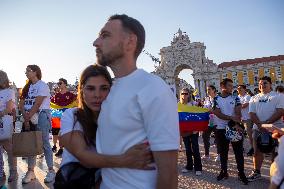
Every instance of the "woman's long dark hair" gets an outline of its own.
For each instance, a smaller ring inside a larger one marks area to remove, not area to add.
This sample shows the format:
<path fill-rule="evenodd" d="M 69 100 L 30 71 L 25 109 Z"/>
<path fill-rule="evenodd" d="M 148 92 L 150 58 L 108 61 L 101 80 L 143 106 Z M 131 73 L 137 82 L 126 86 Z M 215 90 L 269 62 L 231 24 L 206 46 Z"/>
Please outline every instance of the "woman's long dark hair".
<path fill-rule="evenodd" d="M 26 84 L 22 90 L 21 97 L 20 95 L 20 99 L 25 99 L 27 97 L 29 90 L 29 88 L 32 83 L 31 79 L 30 81 L 29 79 Z M 35 65 L 29 65 L 26 67 L 30 69 L 34 72 L 36 72 L 36 75 L 39 80 L 41 80 L 42 76 L 41 70 L 39 66 Z"/>
<path fill-rule="evenodd" d="M 88 146 L 93 145 L 95 145 L 94 140 L 96 136 L 97 127 L 97 123 L 94 119 L 93 111 L 89 108 L 88 108 L 84 100 L 83 89 L 84 85 L 85 85 L 87 80 L 91 77 L 102 76 L 108 81 L 111 86 L 112 84 L 112 80 L 110 75 L 106 68 L 97 64 L 93 65 L 91 65 L 86 68 L 82 73 L 80 79 L 78 89 L 78 99 L 79 103 L 78 106 L 78 110 L 75 115 L 76 119 L 81 125 L 83 129 L 84 134 L 84 138 Z"/>

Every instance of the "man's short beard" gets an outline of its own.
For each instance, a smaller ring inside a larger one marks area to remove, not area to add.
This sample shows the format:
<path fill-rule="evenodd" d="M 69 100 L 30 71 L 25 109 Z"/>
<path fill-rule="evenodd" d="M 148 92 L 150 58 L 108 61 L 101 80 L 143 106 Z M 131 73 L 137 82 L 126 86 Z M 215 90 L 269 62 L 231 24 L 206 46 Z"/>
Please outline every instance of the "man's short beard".
<path fill-rule="evenodd" d="M 119 43 L 117 48 L 116 48 L 110 52 L 106 54 L 101 53 L 101 58 L 97 57 L 97 63 L 103 66 L 110 66 L 110 68 L 112 64 L 117 60 L 123 57 L 124 56 L 123 47 L 121 43 Z"/>

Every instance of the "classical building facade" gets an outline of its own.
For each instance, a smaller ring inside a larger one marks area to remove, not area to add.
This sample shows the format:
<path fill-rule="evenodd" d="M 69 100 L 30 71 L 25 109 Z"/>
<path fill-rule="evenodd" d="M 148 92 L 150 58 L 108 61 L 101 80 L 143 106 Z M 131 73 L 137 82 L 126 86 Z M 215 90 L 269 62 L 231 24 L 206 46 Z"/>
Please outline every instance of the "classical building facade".
<path fill-rule="evenodd" d="M 258 86 L 258 81 L 260 77 L 267 76 L 271 77 L 274 89 L 278 85 L 284 85 L 284 55 L 280 55 L 278 56 L 274 56 L 259 58 L 243 60 L 229 62 L 225 62 L 218 65 L 218 72 L 221 81 L 224 78 L 229 78 L 233 80 L 235 87 L 240 84 L 245 84 L 253 93 Z"/>
<path fill-rule="evenodd" d="M 192 75 L 194 79 L 195 88 L 197 88 L 200 97 L 205 97 L 206 93 L 206 86 L 210 84 L 217 85 L 218 87 L 220 78 L 217 73 L 218 67 L 213 61 L 206 58 L 205 55 L 205 50 L 206 48 L 204 44 L 199 42 L 191 42 L 187 34 L 179 29 L 177 33 L 175 34 L 170 46 L 162 48 L 160 51 L 161 59 L 161 63 L 158 65 L 153 73 L 161 77 L 165 82 L 169 84 L 174 91 L 178 91 L 186 85 L 181 84 L 180 80 L 178 77 L 179 73 L 184 69 L 190 69 L 194 72 Z"/>
<path fill-rule="evenodd" d="M 273 86 L 279 85 L 283 85 L 284 77 L 284 55 L 260 58 L 236 61 L 222 63 L 218 65 L 214 63 L 205 56 L 205 51 L 206 47 L 204 43 L 196 42 L 191 42 L 187 34 L 179 29 L 177 33 L 174 36 L 170 46 L 164 47 L 160 50 L 161 60 L 160 64 L 158 65 L 153 73 L 159 76 L 163 79 L 170 85 L 174 92 L 178 92 L 181 88 L 186 87 L 194 89 L 190 85 L 185 83 L 185 81 L 178 78 L 179 73 L 184 69 L 189 69 L 193 70 L 194 88 L 197 89 L 198 96 L 202 98 L 206 96 L 206 87 L 211 84 L 219 88 L 220 81 L 224 78 L 229 78 L 233 80 L 235 87 L 239 84 L 245 84 L 252 92 L 257 86 L 259 78 L 266 75 L 271 77 L 273 82 Z"/>

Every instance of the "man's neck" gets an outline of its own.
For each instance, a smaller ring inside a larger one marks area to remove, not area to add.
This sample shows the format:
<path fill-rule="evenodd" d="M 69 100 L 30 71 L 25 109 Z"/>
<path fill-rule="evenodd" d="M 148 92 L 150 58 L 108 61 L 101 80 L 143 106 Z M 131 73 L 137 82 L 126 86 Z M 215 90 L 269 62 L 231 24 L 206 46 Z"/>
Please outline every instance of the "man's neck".
<path fill-rule="evenodd" d="M 232 94 L 226 91 L 224 89 L 221 93 L 222 96 L 228 96 Z"/>
<path fill-rule="evenodd" d="M 239 95 L 243 97 L 244 95 L 245 97 L 245 93 Z"/>
<path fill-rule="evenodd" d="M 261 94 L 265 94 L 263 95 L 268 94 L 272 91 L 271 90 L 269 91 L 263 92 L 265 91 L 261 92 Z"/>
<path fill-rule="evenodd" d="M 116 78 L 119 78 L 124 77 L 130 74 L 136 70 L 137 68 L 136 64 L 136 60 L 128 59 L 120 59 L 122 60 L 117 60 L 117 61 L 110 65 L 110 67 L 114 74 Z"/>

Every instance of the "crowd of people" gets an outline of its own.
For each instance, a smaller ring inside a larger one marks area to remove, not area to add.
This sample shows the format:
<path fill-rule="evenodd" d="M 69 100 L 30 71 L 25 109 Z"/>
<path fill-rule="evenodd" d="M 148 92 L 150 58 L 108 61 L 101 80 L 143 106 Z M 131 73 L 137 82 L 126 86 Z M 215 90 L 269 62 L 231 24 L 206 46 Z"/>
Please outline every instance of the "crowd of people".
<path fill-rule="evenodd" d="M 220 174 L 215 176 L 218 181 L 228 178 L 228 157 L 229 145 L 232 145 L 236 160 L 239 179 L 244 184 L 261 178 L 261 168 L 263 160 L 263 155 L 260 144 L 265 133 L 275 132 L 274 137 L 278 138 L 282 135 L 284 108 L 283 86 L 276 87 L 277 92 L 273 92 L 271 78 L 266 76 L 259 79 L 259 93 L 253 96 L 247 92 L 245 84 L 237 87 L 238 95 L 233 94 L 233 81 L 225 78 L 220 84 L 220 93 L 213 84 L 207 87 L 208 96 L 202 101 L 195 101 L 190 90 L 185 88 L 180 91 L 178 102 L 176 96 L 165 82 L 160 78 L 137 68 L 136 61 L 144 46 L 145 40 L 145 30 L 139 21 L 126 15 L 112 15 L 100 32 L 98 37 L 93 44 L 96 49 L 97 64 L 86 67 L 80 77 L 77 96 L 67 91 L 67 79 L 60 78 L 58 84 L 58 90 L 52 97 L 48 85 L 43 81 L 40 67 L 36 65 L 27 65 L 25 74 L 28 80 L 21 93 L 19 104 L 16 104 L 15 94 L 13 90 L 9 89 L 9 80 L 7 75 L 4 71 L 0 71 L 0 119 L 6 116 L 15 117 L 15 109 L 19 109 L 23 118 L 22 132 L 41 131 L 44 155 L 48 170 L 44 182 L 49 183 L 54 182 L 54 188 L 76 188 L 129 189 L 136 188 L 147 189 L 156 188 L 161 189 L 178 187 L 178 174 L 177 161 L 179 148 L 182 140 L 185 146 L 187 164 L 181 171 L 186 173 L 194 170 L 197 176 L 202 176 L 202 166 L 210 157 L 210 140 L 213 132 L 218 155 L 216 159 L 220 161 Z M 210 114 L 208 128 L 201 133 L 198 131 L 179 133 L 179 119 L 177 107 L 179 103 L 188 106 L 203 106 Z M 0 180 L 5 182 L 6 178 L 4 171 L 3 150 L 7 151 L 10 174 L 7 182 L 18 180 L 17 165 L 17 159 L 13 155 L 13 145 L 12 138 L 0 140 L 1 151 L 0 158 Z M 272 148 L 274 170 L 272 176 L 272 188 L 280 185 L 283 180 L 283 142 L 283 136 L 280 140 L 278 155 Z M 50 111 L 50 104 L 55 103 L 65 107 L 76 100 L 77 106 L 64 109 L 59 128 L 52 128 L 52 119 Z M 246 155 L 253 155 L 253 164 L 254 168 L 249 176 L 245 176 L 244 163 L 244 132 L 248 137 L 250 148 Z M 34 171 L 36 163 L 36 157 L 30 155 L 27 159 L 28 169 L 22 181 L 23 185 L 29 183 L 36 178 Z M 55 172 L 53 162 L 53 153 L 62 158 L 59 170 Z M 205 154 L 201 157 L 199 147 L 199 133 L 203 139 Z M 106 66 L 110 67 L 114 73 L 115 79 L 111 78 Z M 278 129 L 273 129 L 262 126 L 266 124 L 276 125 Z M 49 140 L 50 131 L 53 136 L 53 148 Z M 270 133 L 268 140 L 275 140 Z M 57 143 L 59 139 L 59 150 L 57 150 Z"/>
<path fill-rule="evenodd" d="M 180 95 L 180 103 L 190 106 L 202 106 L 208 109 L 211 114 L 208 129 L 202 132 L 205 153 L 202 159 L 206 160 L 210 159 L 209 153 L 210 143 L 210 136 L 213 131 L 216 145 L 217 143 L 217 154 L 216 161 L 220 161 L 220 172 L 217 178 L 218 181 L 228 178 L 228 158 L 229 144 L 231 143 L 235 156 L 239 179 L 246 185 L 251 181 L 257 180 L 261 178 L 261 168 L 264 157 L 264 152 L 272 155 L 272 163 L 277 153 L 275 150 L 276 145 L 270 145 L 268 153 L 262 149 L 261 138 L 271 132 L 282 133 L 275 138 L 277 139 L 272 139 L 272 135 L 268 134 L 268 140 L 276 140 L 283 134 L 284 128 L 284 88 L 281 86 L 276 87 L 275 91 L 272 90 L 272 82 L 270 77 L 265 76 L 259 79 L 259 93 L 252 96 L 246 89 L 246 85 L 240 85 L 237 87 L 238 95 L 233 95 L 233 81 L 230 79 L 224 79 L 220 84 L 220 91 L 218 95 L 216 87 L 211 85 L 207 87 L 207 96 L 200 105 L 192 100 L 192 93 L 186 88 L 181 90 Z M 202 167 L 200 159 L 198 136 L 196 131 L 191 133 L 183 133 L 186 137 L 183 136 L 187 159 L 187 166 L 181 171 L 185 173 L 193 169 L 193 164 L 197 175 L 201 175 L 200 171 Z M 244 148 L 243 144 L 246 134 L 250 148 L 247 153 L 248 156 L 253 156 L 253 169 L 251 174 L 247 177 L 244 170 Z M 274 124 L 278 128 L 273 128 L 269 125 L 267 129 L 263 124 Z M 230 127 L 234 130 L 232 134 Z M 194 164 L 191 158 L 194 157 Z"/>

